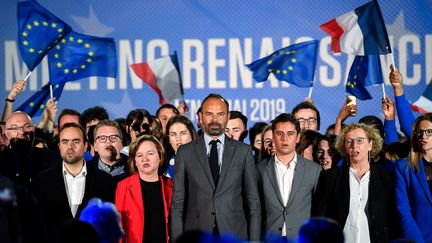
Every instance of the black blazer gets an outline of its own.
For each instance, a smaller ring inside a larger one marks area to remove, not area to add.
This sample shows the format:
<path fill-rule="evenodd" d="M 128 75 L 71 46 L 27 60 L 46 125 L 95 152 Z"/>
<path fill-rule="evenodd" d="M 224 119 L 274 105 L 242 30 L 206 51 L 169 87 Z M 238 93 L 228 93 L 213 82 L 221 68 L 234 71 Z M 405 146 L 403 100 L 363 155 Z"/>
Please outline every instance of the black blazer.
<path fill-rule="evenodd" d="M 74 218 L 73 217 L 69 205 L 62 171 L 62 164 L 60 161 L 58 165 L 36 175 L 32 182 L 32 189 L 42 209 L 49 231 L 53 231 L 54 230 L 63 223 Z M 81 211 L 86 207 L 89 200 L 95 197 L 97 197 L 104 201 L 114 202 L 114 195 L 113 182 L 111 176 L 108 174 L 92 167 L 87 166 L 87 172 L 85 184 L 85 190 L 82 203 L 79 207 L 75 218 L 79 218 Z"/>
<path fill-rule="evenodd" d="M 378 167 L 371 163 L 370 172 L 369 193 L 366 208 L 366 214 L 368 221 L 371 242 L 389 242 L 397 223 L 396 214 L 396 209 L 393 178 L 389 172 Z M 323 171 L 320 176 L 313 204 L 313 216 L 322 216 L 334 219 L 344 228 L 349 211 L 350 194 L 349 179 L 349 168 L 347 164 L 342 166 Z"/>

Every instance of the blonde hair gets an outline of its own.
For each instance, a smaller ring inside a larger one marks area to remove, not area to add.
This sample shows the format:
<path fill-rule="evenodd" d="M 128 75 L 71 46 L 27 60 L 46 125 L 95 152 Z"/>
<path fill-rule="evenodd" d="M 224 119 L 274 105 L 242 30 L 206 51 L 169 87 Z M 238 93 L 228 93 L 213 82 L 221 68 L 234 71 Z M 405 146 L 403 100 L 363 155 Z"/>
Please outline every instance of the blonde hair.
<path fill-rule="evenodd" d="M 407 167 L 409 167 L 413 168 L 416 173 L 419 169 L 419 161 L 421 158 L 423 152 L 418 143 L 418 139 L 415 133 L 421 121 L 427 121 L 432 122 L 432 113 L 426 113 L 416 118 L 412 128 L 411 137 L 411 143 L 412 145 L 409 153 Z"/>
<path fill-rule="evenodd" d="M 367 139 L 372 142 L 372 148 L 370 152 L 370 157 L 374 157 L 381 151 L 383 143 L 383 138 L 381 137 L 376 129 L 361 123 L 351 123 L 343 129 L 341 133 L 338 137 L 335 145 L 338 150 L 344 157 L 348 158 L 348 154 L 345 145 L 345 137 L 347 133 L 353 130 L 358 129 L 362 129 L 366 134 Z"/>
<path fill-rule="evenodd" d="M 152 135 L 145 134 L 143 135 L 138 137 L 135 141 L 130 144 L 130 148 L 128 161 L 129 169 L 130 174 L 134 174 L 137 170 L 135 163 L 135 157 L 137 153 L 139 147 L 143 142 L 148 141 L 152 142 L 156 147 L 158 154 L 160 158 L 159 169 L 159 174 L 160 174 L 164 171 L 162 171 L 165 166 L 167 160 L 166 157 L 166 153 L 164 147 L 156 137 Z"/>

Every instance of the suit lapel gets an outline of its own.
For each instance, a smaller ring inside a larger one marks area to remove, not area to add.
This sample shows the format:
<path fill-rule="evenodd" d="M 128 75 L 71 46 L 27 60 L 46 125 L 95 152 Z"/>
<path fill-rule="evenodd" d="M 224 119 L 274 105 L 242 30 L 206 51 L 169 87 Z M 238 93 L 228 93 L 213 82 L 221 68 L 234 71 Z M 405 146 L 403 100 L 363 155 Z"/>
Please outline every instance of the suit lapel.
<path fill-rule="evenodd" d="M 349 205 L 346 207 L 349 207 L 350 195 L 350 191 L 349 170 L 349 166 L 347 165 L 343 165 L 342 171 L 339 183 L 338 184 L 340 185 L 342 200 L 346 203 L 343 205 Z"/>
<path fill-rule="evenodd" d="M 282 197 L 281 196 L 279 187 L 277 181 L 275 163 L 275 158 L 276 157 L 272 156 L 269 161 L 269 162 L 266 167 L 266 174 L 269 181 L 274 191 L 277 198 L 282 206 L 284 206 L 283 203 Z"/>
<path fill-rule="evenodd" d="M 423 159 L 422 158 L 419 162 L 419 171 L 416 173 L 415 174 L 427 198 L 430 204 L 431 203 L 432 205 L 432 197 L 429 188 L 428 183 L 427 185 L 426 175 L 423 163 Z"/>
<path fill-rule="evenodd" d="M 304 165 L 305 162 L 303 158 L 297 154 L 297 163 L 295 167 L 294 175 L 293 179 L 292 186 L 288 201 L 286 207 L 289 207 L 292 202 L 293 201 L 300 186 L 304 177 L 305 170 Z"/>
<path fill-rule="evenodd" d="M 131 177 L 129 187 L 129 192 L 132 198 L 131 203 L 135 203 L 138 208 L 139 212 L 144 212 L 144 204 L 142 196 L 142 192 L 140 182 L 139 174 L 137 173 L 136 173 Z M 143 217 L 143 214 L 140 216 Z"/>
<path fill-rule="evenodd" d="M 222 183 L 225 181 L 226 175 L 228 172 L 229 168 L 231 168 L 232 161 L 234 156 L 235 146 L 235 145 L 232 140 L 225 136 L 225 141 L 223 153 L 221 169 L 220 170 L 220 175 L 218 184 L 218 188 L 220 188 Z"/>
<path fill-rule="evenodd" d="M 56 168 L 56 170 L 54 174 L 52 182 L 55 189 L 53 195 L 57 197 L 58 195 L 61 205 L 65 205 L 64 210 L 66 210 L 71 220 L 73 217 L 69 204 L 68 195 L 67 197 L 66 187 L 63 175 L 63 167 L 61 162 L 60 166 Z"/>
<path fill-rule="evenodd" d="M 203 136 L 195 142 L 198 144 L 195 146 L 196 150 L 195 149 L 196 154 L 195 159 L 196 157 L 198 161 L 201 166 L 202 166 L 204 173 L 206 176 L 213 190 L 214 191 L 216 187 L 215 186 L 211 172 L 207 154 L 206 146 L 204 138 L 204 136 Z"/>

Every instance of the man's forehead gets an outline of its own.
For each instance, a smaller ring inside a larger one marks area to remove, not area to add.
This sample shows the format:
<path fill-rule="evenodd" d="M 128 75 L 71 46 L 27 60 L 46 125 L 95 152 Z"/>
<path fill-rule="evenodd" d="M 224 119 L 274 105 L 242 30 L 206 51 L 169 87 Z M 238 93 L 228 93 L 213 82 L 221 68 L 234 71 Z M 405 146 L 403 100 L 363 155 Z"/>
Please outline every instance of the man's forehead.
<path fill-rule="evenodd" d="M 27 114 L 21 112 L 19 113 L 14 113 L 10 115 L 6 121 L 6 127 L 9 127 L 13 125 L 19 125 L 29 123 L 31 124 L 31 120 Z"/>
<path fill-rule="evenodd" d="M 316 119 L 317 115 L 316 111 L 313 111 L 315 110 L 308 108 L 304 108 L 306 109 L 300 109 L 294 114 L 296 118 L 297 117 L 304 117 L 302 118 L 307 117 L 305 118 L 315 117 Z"/>

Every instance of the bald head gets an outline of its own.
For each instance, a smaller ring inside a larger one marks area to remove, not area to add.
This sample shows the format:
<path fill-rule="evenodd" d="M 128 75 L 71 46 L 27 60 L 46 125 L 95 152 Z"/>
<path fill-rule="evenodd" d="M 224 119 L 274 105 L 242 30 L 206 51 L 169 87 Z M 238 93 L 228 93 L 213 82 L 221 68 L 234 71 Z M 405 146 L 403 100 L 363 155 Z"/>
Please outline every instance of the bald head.
<path fill-rule="evenodd" d="M 15 138 L 29 140 L 31 139 L 30 133 L 34 131 L 34 127 L 31 118 L 24 112 L 18 111 L 13 113 L 7 118 L 5 126 L 5 134 L 8 140 L 10 141 L 10 140 Z"/>

